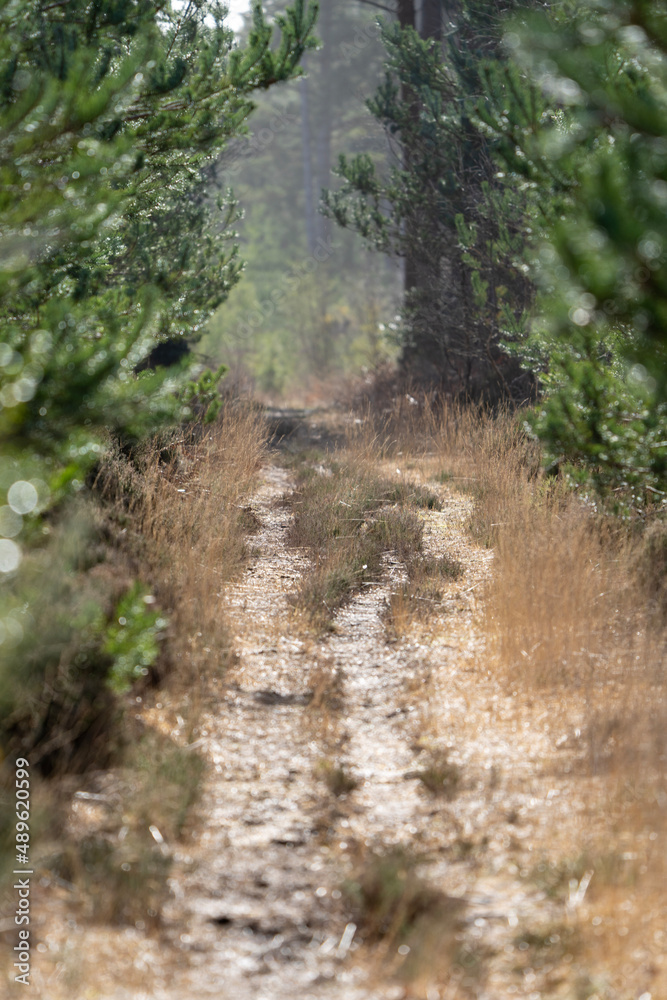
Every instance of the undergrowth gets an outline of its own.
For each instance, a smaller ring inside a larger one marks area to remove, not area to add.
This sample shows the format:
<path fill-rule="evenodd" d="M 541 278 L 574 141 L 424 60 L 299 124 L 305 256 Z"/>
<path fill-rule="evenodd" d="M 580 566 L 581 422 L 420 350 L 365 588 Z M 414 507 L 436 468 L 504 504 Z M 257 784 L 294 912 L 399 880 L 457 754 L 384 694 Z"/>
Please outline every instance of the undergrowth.
<path fill-rule="evenodd" d="M 373 959 L 387 971 L 410 983 L 416 995 L 420 995 L 419 986 L 448 975 L 455 960 L 464 907 L 463 901 L 451 897 L 426 882 L 418 873 L 419 858 L 407 848 L 400 845 L 385 851 L 363 849 L 356 861 L 353 873 L 343 884 L 344 897 L 358 929 L 360 937 Z"/>
<path fill-rule="evenodd" d="M 435 496 L 415 486 L 398 487 L 375 473 L 363 457 L 353 452 L 337 457 L 329 469 L 305 468 L 301 470 L 298 489 L 290 501 L 295 514 L 288 539 L 292 545 L 308 549 L 312 558 L 312 568 L 304 575 L 294 601 L 304 611 L 315 628 L 324 629 L 331 627 L 335 612 L 353 593 L 364 585 L 378 580 L 382 572 L 384 555 L 390 553 L 408 567 L 416 565 L 422 550 L 423 523 L 414 507 L 438 503 Z"/>
<path fill-rule="evenodd" d="M 0 681 L 0 733 L 3 788 L 11 786 L 11 762 L 18 753 L 30 760 L 35 819 L 31 827 L 31 855 L 49 877 L 74 885 L 85 914 L 95 919 L 150 924 L 159 921 L 173 844 L 185 835 L 203 770 L 202 758 L 149 728 L 136 732 L 137 708 L 153 685 L 165 686 L 187 720 L 186 735 L 194 733 L 207 678 L 224 670 L 231 658 L 231 644 L 220 601 L 225 586 L 241 572 L 248 556 L 246 536 L 258 527 L 256 517 L 247 505 L 265 449 L 265 428 L 255 409 L 228 403 L 214 424 L 179 430 L 136 448 L 109 441 L 108 452 L 75 505 L 54 511 L 48 525 L 50 554 L 58 550 L 58 560 L 47 560 L 38 543 L 27 552 L 14 585 L 16 597 L 16 638 L 4 645 Z M 68 816 L 73 789 L 107 812 L 102 825 Z M 60 805 L 45 824 L 38 819 L 52 796 L 51 785 L 60 787 Z M 1 848 L 11 852 L 11 832 L 0 825 Z M 31 621 L 20 618 L 21 594 L 31 609 Z M 100 775 L 106 776 L 103 790 L 98 790 Z"/>
<path fill-rule="evenodd" d="M 557 718 L 577 756 L 560 764 L 555 746 L 554 769 L 567 775 L 573 767 L 589 781 L 587 812 L 573 821 L 581 838 L 581 855 L 593 879 L 583 905 L 568 914 L 568 925 L 578 941 L 581 960 L 605 978 L 614 994 L 661 995 L 667 991 L 667 969 L 654 957 L 664 953 L 667 887 L 667 689 L 664 666 L 667 661 L 667 503 L 653 491 L 600 495 L 586 494 L 563 470 L 542 468 L 539 446 L 527 433 L 521 412 L 485 412 L 478 408 L 412 406 L 400 401 L 379 419 L 367 413 L 382 459 L 411 454 L 424 482 L 434 481 L 470 496 L 473 506 L 467 529 L 472 543 L 494 549 L 491 571 L 479 598 L 477 626 L 485 642 L 485 655 L 477 668 L 490 673 L 524 713 Z M 581 886 L 581 862 L 575 872 L 555 856 L 541 867 L 550 892 L 570 891 Z M 407 596 L 400 592 L 395 597 L 398 606 Z"/>

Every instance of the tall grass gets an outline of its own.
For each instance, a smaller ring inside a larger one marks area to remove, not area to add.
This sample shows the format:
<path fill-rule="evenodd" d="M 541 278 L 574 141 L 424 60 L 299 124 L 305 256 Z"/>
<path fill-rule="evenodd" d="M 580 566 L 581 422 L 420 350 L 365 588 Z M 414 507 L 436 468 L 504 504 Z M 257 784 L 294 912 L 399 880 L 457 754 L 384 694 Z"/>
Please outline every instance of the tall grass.
<path fill-rule="evenodd" d="M 663 960 L 667 911 L 667 639 L 666 622 L 667 512 L 665 503 L 646 503 L 619 518 L 601 498 L 584 496 L 561 476 L 548 476 L 541 468 L 539 447 L 525 432 L 521 413 L 485 413 L 479 409 L 407 407 L 403 400 L 376 431 L 383 439 L 386 454 L 420 453 L 424 474 L 472 495 L 475 508 L 468 527 L 472 541 L 493 549 L 492 567 L 481 603 L 479 626 L 487 641 L 484 664 L 527 711 L 551 710 L 575 739 L 577 773 L 586 778 L 590 802 L 578 821 L 589 868 L 596 873 L 584 907 L 567 917 L 584 959 L 607 979 L 609 991 L 595 996 L 635 996 L 651 988 L 653 996 L 667 995 L 667 971 Z M 550 767 L 559 770 L 556 748 Z M 553 865 L 569 864 L 568 859 L 553 858 Z"/>
<path fill-rule="evenodd" d="M 185 429 L 131 451 L 112 444 L 86 497 L 70 508 L 54 512 L 50 529 L 59 561 L 49 566 L 39 545 L 25 558 L 20 584 L 39 616 L 0 670 L 0 741 L 15 753 L 18 749 L 32 761 L 35 809 L 31 825 L 32 855 L 49 878 L 66 881 L 72 889 L 72 900 L 89 919 L 149 926 L 159 923 L 161 907 L 168 894 L 167 878 L 173 844 L 188 833 L 205 765 L 194 748 L 181 745 L 192 738 L 210 675 L 226 667 L 231 650 L 221 599 L 225 585 L 240 572 L 246 561 L 246 538 L 257 522 L 248 504 L 265 454 L 266 427 L 252 407 L 228 402 L 214 425 Z M 152 680 L 169 687 L 160 697 L 187 720 L 180 740 L 173 740 L 136 711 Z M 115 657 L 126 652 L 125 646 L 151 639 L 150 668 L 122 674 L 123 683 L 114 684 Z M 7 766 L 0 775 L 0 805 L 7 805 L 5 822 L 0 822 L 0 879 L 13 861 L 9 801 L 4 792 L 12 771 Z M 72 797 L 72 773 L 83 774 L 77 781 L 101 802 L 102 818 L 88 815 Z M 120 611 L 129 592 L 139 609 L 133 622 Z M 37 779 L 37 772 L 57 780 L 55 791 Z M 124 646 L 121 626 L 129 627 Z"/>
<path fill-rule="evenodd" d="M 417 469 L 422 481 L 436 481 L 471 497 L 474 507 L 467 526 L 470 542 L 493 550 L 490 573 L 478 601 L 477 626 L 485 641 L 479 669 L 494 676 L 527 721 L 532 714 L 542 730 L 546 710 L 568 736 L 566 760 L 554 744 L 554 759 L 542 762 L 549 773 L 559 775 L 574 798 L 571 826 L 554 832 L 552 854 L 541 867 L 570 874 L 563 877 L 563 932 L 577 952 L 580 969 L 589 968 L 591 979 L 581 971 L 577 997 L 667 996 L 667 784 L 667 505 L 655 493 L 631 500 L 620 517 L 616 497 L 586 496 L 561 474 L 549 475 L 542 467 L 539 444 L 527 433 L 524 413 L 432 402 L 405 396 L 359 413 L 358 437 L 373 441 L 375 462 Z M 568 909 L 567 889 L 594 873 L 583 906 Z M 393 619 L 412 614 L 399 593 Z M 539 949 L 526 953 L 528 965 L 544 965 Z M 579 855 L 562 855 L 578 840 Z M 542 931 L 538 927 L 527 938 L 538 943 Z M 579 798 L 586 787 L 585 808 Z"/>
<path fill-rule="evenodd" d="M 253 407 L 228 403 L 214 425 L 186 430 L 163 443 L 153 442 L 131 461 L 117 449 L 99 475 L 99 486 L 112 505 L 115 522 L 129 535 L 124 547 L 136 564 L 139 574 L 150 583 L 156 600 L 170 620 L 167 667 L 178 665 L 177 679 L 187 686 L 210 669 L 218 670 L 227 663 L 231 649 L 221 608 L 222 588 L 242 569 L 246 556 L 246 537 L 255 525 L 255 518 L 247 503 L 266 452 L 266 432 L 261 418 Z"/>

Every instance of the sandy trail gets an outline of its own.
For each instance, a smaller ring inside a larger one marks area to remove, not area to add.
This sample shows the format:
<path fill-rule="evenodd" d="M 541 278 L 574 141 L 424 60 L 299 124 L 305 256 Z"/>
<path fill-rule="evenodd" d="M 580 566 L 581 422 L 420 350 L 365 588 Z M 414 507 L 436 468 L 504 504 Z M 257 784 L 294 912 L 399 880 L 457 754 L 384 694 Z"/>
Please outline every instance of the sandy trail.
<path fill-rule="evenodd" d="M 396 639 L 388 636 L 383 612 L 391 591 L 404 575 L 403 567 L 388 555 L 380 583 L 366 587 L 337 613 L 332 634 L 316 640 L 298 628 L 289 596 L 306 564 L 306 557 L 286 544 L 292 514 L 281 500 L 295 485 L 287 469 L 268 465 L 252 504 L 261 528 L 250 540 L 256 555 L 239 583 L 229 589 L 224 603 L 239 659 L 213 692 L 200 726 L 202 751 L 210 765 L 202 793 L 201 824 L 186 852 L 177 853 L 161 930 L 153 935 L 133 929 L 99 928 L 68 920 L 65 903 L 50 890 L 38 905 L 37 936 L 41 941 L 31 995 L 58 1000 L 62 997 L 174 1000 L 206 995 L 228 1000 L 388 1000 L 410 997 L 438 1000 L 536 998 L 536 972 L 520 968 L 515 936 L 522 924 L 555 920 L 559 913 L 534 884 L 523 877 L 549 840 L 549 827 L 568 811 L 562 779 L 539 781 L 541 763 L 551 756 L 557 735 L 546 720 L 538 732 L 480 666 L 484 655 L 474 624 L 475 603 L 492 555 L 471 545 L 464 531 L 471 501 L 442 489 L 443 512 L 424 511 L 426 551 L 459 559 L 466 569 L 462 580 L 450 583 L 441 606 Z M 421 856 L 420 874 L 435 888 L 462 901 L 462 920 L 457 935 L 459 958 L 447 975 L 425 969 L 411 989 L 387 977 L 400 960 L 386 954 L 380 971 L 355 930 L 341 885 L 363 854 L 400 845 Z M 461 787 L 452 802 L 428 795 L 416 773 L 427 752 L 446 749 L 462 774 Z M 331 795 L 317 770 L 323 759 L 343 766 L 359 786 L 342 799 Z"/>
<path fill-rule="evenodd" d="M 187 935 L 200 954 L 162 996 L 170 998 L 193 994 L 273 1000 L 302 997 L 378 998 L 387 993 L 368 984 L 365 970 L 354 963 L 356 946 L 338 887 L 354 846 L 406 843 L 427 823 L 432 806 L 418 791 L 419 780 L 405 778 L 415 760 L 410 731 L 404 726 L 406 677 L 415 675 L 415 648 L 387 644 L 382 613 L 393 578 L 401 575 L 401 567 L 388 558 L 384 583 L 367 588 L 336 615 L 334 634 L 316 642 L 292 637 L 293 613 L 288 598 L 305 560 L 284 542 L 291 516 L 277 501 L 293 486 L 286 471 L 272 466 L 252 506 L 262 526 L 252 542 L 261 555 L 227 597 L 227 611 L 240 661 L 227 677 L 225 698 L 202 723 L 208 733 L 207 752 L 215 767 L 204 793 L 211 813 L 195 854 L 196 871 L 179 885 L 179 895 L 189 911 Z M 333 755 L 360 784 L 345 801 L 336 801 L 317 777 L 317 764 Z M 312 684 L 323 673 L 335 681 L 336 708 L 311 708 Z M 183 928 L 176 911 L 174 925 Z"/>

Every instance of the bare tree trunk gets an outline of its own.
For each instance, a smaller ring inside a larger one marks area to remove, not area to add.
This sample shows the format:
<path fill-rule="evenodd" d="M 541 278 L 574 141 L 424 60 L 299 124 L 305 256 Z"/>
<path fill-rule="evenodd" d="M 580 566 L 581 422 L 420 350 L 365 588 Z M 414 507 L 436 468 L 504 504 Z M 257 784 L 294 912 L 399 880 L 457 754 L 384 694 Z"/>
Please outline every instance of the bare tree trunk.
<path fill-rule="evenodd" d="M 399 24 L 402 29 L 409 28 L 415 28 L 416 24 L 415 0 L 397 0 L 397 16 Z M 412 241 L 408 238 L 408 247 L 404 263 L 404 294 L 408 293 L 416 285 L 417 273 L 417 267 L 415 258 L 409 246 Z M 413 115 L 419 114 L 411 89 L 405 83 L 402 87 L 402 99 L 405 104 L 412 104 Z M 403 164 L 406 171 L 410 170 L 410 150 L 404 146 L 403 151 Z"/>
<path fill-rule="evenodd" d="M 319 92 L 321 96 L 317 137 L 317 172 L 315 190 L 315 200 L 318 205 L 322 189 L 330 187 L 330 181 L 332 126 L 332 52 L 333 39 L 332 26 L 334 0 L 320 0 L 320 15 L 318 25 L 318 31 L 323 42 L 323 46 L 319 63 L 320 81 Z M 317 235 L 325 240 L 332 230 L 330 220 L 318 212 L 317 217 Z"/>
<path fill-rule="evenodd" d="M 443 5 L 442 0 L 422 0 L 421 16 L 419 29 L 421 37 L 425 39 L 430 38 L 441 40 L 442 36 L 442 27 Z"/>
<path fill-rule="evenodd" d="M 397 7 L 397 15 L 400 27 L 402 28 L 411 27 L 415 27 L 415 4 L 414 0 L 398 0 Z"/>
<path fill-rule="evenodd" d="M 442 261 L 433 258 L 432 254 L 439 243 L 438 234 L 438 220 L 432 216 L 424 218 L 415 218 L 407 222 L 405 235 L 408 246 L 405 267 L 405 291 L 408 302 L 419 319 L 413 326 L 411 343 L 404 350 L 402 358 L 404 369 L 414 377 L 428 380 L 443 367 L 442 351 L 448 354 L 448 344 L 438 344 L 431 331 L 438 326 L 440 318 L 437 314 L 439 300 L 437 292 L 441 278 L 440 273 Z M 399 0 L 399 19 L 402 5 L 411 8 L 412 24 L 424 40 L 432 39 L 439 44 L 442 37 L 443 0 L 421 0 L 416 10 L 416 3 L 404 4 L 404 0 Z M 418 122 L 419 110 L 417 101 L 409 89 L 404 87 L 403 100 L 411 103 L 411 111 L 414 122 Z M 404 149 L 404 164 L 406 171 L 411 169 L 411 151 Z M 406 9 L 403 14 L 410 17 L 410 12 Z"/>
<path fill-rule="evenodd" d="M 303 76 L 300 80 L 302 143 L 303 176 L 305 209 L 305 220 L 308 249 L 311 254 L 316 250 L 316 239 L 315 216 L 313 200 L 313 187 L 309 111 L 308 86 L 307 78 Z"/>

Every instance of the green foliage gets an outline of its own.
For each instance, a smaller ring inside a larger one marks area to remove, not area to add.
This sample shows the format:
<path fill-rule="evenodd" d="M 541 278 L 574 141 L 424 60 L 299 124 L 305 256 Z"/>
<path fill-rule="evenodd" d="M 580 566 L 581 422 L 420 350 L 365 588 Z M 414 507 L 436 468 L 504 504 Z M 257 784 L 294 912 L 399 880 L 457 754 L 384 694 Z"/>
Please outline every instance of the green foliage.
<path fill-rule="evenodd" d="M 69 516 L 52 532 L 48 544 L 34 545 L 16 572 L 13 589 L 3 588 L 0 615 L 4 627 L 0 671 L 0 746 L 4 755 L 14 749 L 30 754 L 31 763 L 46 773 L 67 768 L 80 769 L 97 754 L 102 763 L 116 747 L 107 730 L 116 720 L 118 705 L 109 692 L 121 695 L 156 662 L 166 622 L 154 606 L 146 587 L 138 582 L 128 585 L 127 576 L 120 579 L 103 565 L 106 551 L 89 506 L 77 503 Z"/>
<path fill-rule="evenodd" d="M 189 407 L 198 414 L 204 423 L 211 423 L 219 414 L 222 403 L 218 390 L 218 384 L 228 370 L 227 366 L 222 365 L 214 372 L 207 370 L 196 379 L 190 380 L 183 391 L 182 397 Z"/>
<path fill-rule="evenodd" d="M 93 582 L 91 571 L 102 556 L 89 510 L 79 504 L 49 536 L 49 544 L 33 545 L 14 576 L 12 588 L 5 586 L 0 594 L 0 617 L 3 629 L 0 668 L 0 744 L 4 756 L 13 750 L 30 754 L 31 764 L 46 773 L 66 767 L 80 769 L 83 759 L 94 757 L 96 740 L 114 721 L 117 708 L 103 685 L 114 660 L 103 649 L 107 617 L 119 595 L 113 578 L 100 578 Z M 102 762 L 113 748 L 111 741 L 105 748 L 96 748 Z"/>
<path fill-rule="evenodd" d="M 133 682 L 146 675 L 155 662 L 159 652 L 159 642 L 167 621 L 150 607 L 154 600 L 145 587 L 137 582 L 123 597 L 116 607 L 113 623 L 107 628 L 102 650 L 111 657 L 113 662 L 108 674 L 108 686 L 116 693 L 124 693 L 132 686 Z"/>
<path fill-rule="evenodd" d="M 107 628 L 110 611 L 121 595 L 82 568 L 82 537 L 69 510 L 113 436 L 129 448 L 158 428 L 197 416 L 214 419 L 220 370 L 201 374 L 186 357 L 170 368 L 151 368 L 150 353 L 164 338 L 196 341 L 208 317 L 227 296 L 241 273 L 233 227 L 239 213 L 231 191 L 211 188 L 212 165 L 228 141 L 244 131 L 254 92 L 298 75 L 301 55 L 312 46 L 317 5 L 299 0 L 271 27 L 256 2 L 247 43 L 239 48 L 224 23 L 225 8 L 215 0 L 176 5 L 130 0 L 37 4 L 27 0 L 0 0 L 0 443 L 4 457 L 0 469 L 0 689 L 2 747 L 29 746 L 45 771 L 82 764 L 92 741 L 106 742 L 117 706 L 108 689 L 123 691 L 157 656 L 158 618 L 145 607 L 138 584 L 123 598 L 110 633 Z"/>
<path fill-rule="evenodd" d="M 516 147 L 512 162 L 506 161 L 515 182 L 519 154 L 522 172 L 541 192 L 540 230 L 533 243 L 534 275 L 541 288 L 540 309 L 523 353 L 542 366 L 546 399 L 532 425 L 552 453 L 576 464 L 601 490 L 640 486 L 664 489 L 667 484 L 667 221 L 667 21 L 661 4 L 589 1 L 572 11 L 567 4 L 555 5 L 552 15 L 535 15 L 514 24 L 506 39 L 515 57 L 550 101 L 553 110 L 535 136 L 510 135 Z"/>
<path fill-rule="evenodd" d="M 89 6 L 82 2 L 43 7 L 5 0 L 0 7 L 0 63 L 4 85 L 0 95 L 0 170 L 4 193 L 0 206 L 0 309 L 3 320 L 3 343 L 0 347 L 0 440 L 9 455 L 43 462 L 42 478 L 47 484 L 66 467 L 79 482 L 99 455 L 101 426 L 132 440 L 188 414 L 176 390 L 187 377 L 187 370 L 133 373 L 159 339 L 176 334 L 192 340 L 238 279 L 240 268 L 231 227 L 238 213 L 229 191 L 211 199 L 203 171 L 227 140 L 238 133 L 252 109 L 251 92 L 295 75 L 302 52 L 311 45 L 316 8 L 299 1 L 280 21 L 278 47 L 257 3 L 247 47 L 234 48 L 218 3 L 189 5 L 185 12 L 134 3 Z"/>
<path fill-rule="evenodd" d="M 327 209 L 340 224 L 358 231 L 377 251 L 405 256 L 408 284 L 402 360 L 419 377 L 436 375 L 451 389 L 463 387 L 469 393 L 492 379 L 516 399 L 530 395 L 530 384 L 519 377 L 507 354 L 519 356 L 525 369 L 538 372 L 543 399 L 531 424 L 550 454 L 579 470 L 578 477 L 604 491 L 639 487 L 663 491 L 667 483 L 667 231 L 665 220 L 667 181 L 667 23 L 660 5 L 619 0 L 543 5 L 526 2 L 506 5 L 502 18 L 495 4 L 474 0 L 460 4 L 455 16 L 457 29 L 441 46 L 395 26 L 382 31 L 388 56 L 386 80 L 367 106 L 400 149 L 394 169 L 382 173 L 370 157 L 340 158 L 341 189 L 326 196 Z"/>

